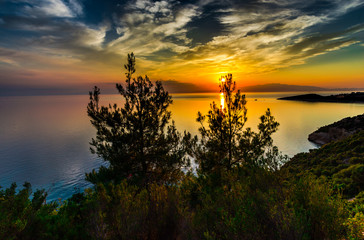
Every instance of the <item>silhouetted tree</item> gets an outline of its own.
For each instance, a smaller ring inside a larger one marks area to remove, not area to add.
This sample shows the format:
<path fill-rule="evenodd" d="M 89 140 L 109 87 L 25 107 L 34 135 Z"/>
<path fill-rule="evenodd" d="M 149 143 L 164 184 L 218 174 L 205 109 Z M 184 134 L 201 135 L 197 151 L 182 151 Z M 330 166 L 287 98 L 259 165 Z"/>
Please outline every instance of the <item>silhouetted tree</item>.
<path fill-rule="evenodd" d="M 218 106 L 214 101 L 210 106 L 212 106 L 207 115 L 202 115 L 199 111 L 197 121 L 202 125 L 199 129 L 201 136 L 201 141 L 195 151 L 196 159 L 199 165 L 200 171 L 204 173 L 209 172 L 225 170 L 229 170 L 234 167 L 246 164 L 263 167 L 271 169 L 277 167 L 278 162 L 284 159 L 279 153 L 277 148 L 272 145 L 273 142 L 271 136 L 277 129 L 279 125 L 271 114 L 269 108 L 264 115 L 260 117 L 261 122 L 258 126 L 259 132 L 255 133 L 249 127 L 244 130 L 244 126 L 247 120 L 247 112 L 245 95 L 241 94 L 239 90 L 235 92 L 236 84 L 232 79 L 232 73 L 220 78 L 220 91 L 223 98 L 223 105 Z M 204 127 L 204 123 L 206 118 L 208 127 Z"/>
<path fill-rule="evenodd" d="M 185 146 L 182 141 L 189 138 L 189 133 L 182 136 L 176 129 L 174 123 L 170 124 L 171 114 L 168 108 L 172 101 L 171 97 L 164 89 L 161 82 L 157 81 L 155 85 L 151 82 L 147 76 L 134 78 L 132 76 L 135 71 L 135 55 L 132 53 L 128 55 L 128 62 L 124 66 L 126 70 L 126 85 L 125 87 L 120 84 L 115 85 L 125 101 L 124 107 L 120 108 L 116 104 L 105 107 L 99 107 L 99 101 L 100 89 L 96 87 L 90 94 L 90 101 L 87 108 L 88 115 L 90 116 L 92 125 L 97 129 L 97 136 L 91 142 L 91 151 L 101 157 L 109 163 L 109 167 L 101 167 L 97 173 L 94 169 L 91 173 L 86 175 L 87 180 L 93 183 L 111 181 L 118 182 L 123 179 L 129 179 L 129 181 L 141 185 L 146 185 L 151 182 L 161 183 L 164 182 L 172 182 L 177 179 L 181 172 L 181 168 L 188 162 L 185 156 L 186 150 Z"/>

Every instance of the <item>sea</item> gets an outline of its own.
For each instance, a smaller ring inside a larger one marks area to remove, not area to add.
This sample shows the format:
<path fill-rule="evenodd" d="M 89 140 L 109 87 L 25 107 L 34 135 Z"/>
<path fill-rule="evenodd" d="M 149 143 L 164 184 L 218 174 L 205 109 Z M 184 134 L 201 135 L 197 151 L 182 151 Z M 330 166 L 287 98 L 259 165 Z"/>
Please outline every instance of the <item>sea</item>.
<path fill-rule="evenodd" d="M 89 143 L 97 132 L 92 126 L 86 110 L 89 99 L 88 95 L 58 95 L 56 96 L 12 96 L 0 97 L 0 185 L 3 189 L 9 187 L 14 181 L 20 187 L 26 182 L 31 182 L 33 189 L 45 189 L 48 193 L 47 201 L 61 201 L 65 200 L 74 194 L 92 186 L 85 178 L 85 174 L 108 163 L 91 153 Z M 259 122 L 259 117 L 269 108 L 272 114 L 280 124 L 279 129 L 273 136 L 274 143 L 282 153 L 291 157 L 300 152 L 307 152 L 318 147 L 307 140 L 308 135 L 320 127 L 334 122 L 346 117 L 351 117 L 364 113 L 364 104 L 336 103 L 319 103 L 276 100 L 280 97 L 290 96 L 304 93 L 291 92 L 273 93 L 247 93 L 248 120 L 246 126 L 256 130 Z M 179 131 L 188 131 L 195 135 L 199 134 L 198 129 L 201 125 L 195 121 L 199 111 L 203 114 L 207 113 L 212 102 L 220 102 L 220 93 L 189 93 L 187 94 L 172 94 L 173 103 L 170 108 L 173 120 Z M 123 101 L 120 95 L 101 95 L 101 103 L 105 105 L 116 103 L 122 107 Z M 319 92 L 323 95 L 338 94 L 331 92 Z"/>

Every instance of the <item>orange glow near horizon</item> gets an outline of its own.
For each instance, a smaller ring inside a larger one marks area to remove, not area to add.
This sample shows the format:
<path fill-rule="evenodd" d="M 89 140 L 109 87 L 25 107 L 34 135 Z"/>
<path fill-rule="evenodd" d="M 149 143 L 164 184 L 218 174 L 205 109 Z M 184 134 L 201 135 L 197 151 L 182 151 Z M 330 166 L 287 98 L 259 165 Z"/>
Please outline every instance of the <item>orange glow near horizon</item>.
<path fill-rule="evenodd" d="M 223 62 L 219 59 L 212 58 L 208 59 L 197 59 L 186 60 L 175 58 L 156 65 L 154 61 L 139 58 L 136 53 L 136 72 L 133 77 L 148 75 L 151 80 L 172 81 L 175 89 L 186 89 L 186 92 L 219 92 L 218 83 L 226 81 L 224 75 L 231 73 L 238 89 L 248 86 L 274 83 L 331 88 L 364 88 L 364 59 L 359 58 L 331 60 L 331 62 L 307 63 L 301 62 L 275 68 L 273 63 L 269 65 L 252 61 L 244 61 L 232 58 Z M 86 84 L 104 86 L 109 83 L 111 87 L 116 83 L 123 83 L 125 79 L 125 70 L 121 64 L 126 62 L 126 55 L 117 60 L 93 63 L 86 61 L 72 61 L 68 62 L 69 58 L 53 57 L 51 62 L 52 66 L 45 67 L 45 56 L 41 58 L 43 65 L 38 66 L 28 69 L 20 63 L 10 65 L 2 72 L 5 79 L 8 75 L 14 78 L 23 78 L 23 82 L 19 82 L 18 86 L 30 87 L 28 86 L 51 88 L 62 86 L 66 88 L 76 88 Z M 31 58 L 25 54 L 25 58 Z"/>
<path fill-rule="evenodd" d="M 170 66 L 166 66 L 165 71 L 158 70 L 157 72 L 153 71 L 147 71 L 147 75 L 156 80 L 163 79 L 173 79 L 179 82 L 193 84 L 204 90 L 217 93 L 219 82 L 227 81 L 221 76 L 228 73 L 232 73 L 233 78 L 237 85 L 237 89 L 253 85 L 259 85 L 275 83 L 306 86 L 314 86 L 326 88 L 364 88 L 364 71 L 362 67 L 364 64 L 364 59 L 358 59 L 350 63 L 340 62 L 336 63 L 311 65 L 307 64 L 296 65 L 260 72 L 259 68 L 254 70 L 253 66 L 249 67 L 249 64 L 239 65 L 241 63 L 233 64 L 232 70 L 222 71 L 210 71 L 209 67 L 206 67 L 202 64 L 195 66 L 184 66 L 177 70 L 169 71 Z M 217 64 L 215 68 L 219 68 Z"/>
<path fill-rule="evenodd" d="M 218 83 L 226 81 L 224 75 L 231 73 L 238 89 L 248 86 L 275 83 L 306 86 L 314 86 L 326 88 L 364 88 L 364 59 L 360 58 L 330 60 L 331 62 L 308 63 L 300 62 L 285 66 L 279 65 L 276 69 L 274 64 L 265 64 L 253 61 L 244 61 L 232 58 L 222 62 L 219 58 L 185 60 L 176 58 L 157 64 L 153 61 L 140 58 L 136 55 L 136 71 L 134 77 L 147 75 L 153 81 L 159 80 L 172 82 L 173 88 L 188 92 L 219 92 Z M 4 77 L 24 79 L 16 86 L 44 88 L 55 88 L 62 87 L 71 89 L 78 88 L 85 92 L 89 90 L 85 85 L 109 86 L 114 89 L 115 83 L 123 83 L 125 79 L 125 70 L 121 64 L 126 62 L 126 56 L 120 56 L 120 59 L 92 63 L 88 61 L 72 61 L 68 62 L 69 58 L 53 57 L 50 66 L 46 67 L 45 59 L 32 55 L 34 62 L 39 58 L 43 64 L 28 69 L 20 63 L 10 64 L 12 59 L 2 72 Z M 25 59 L 30 57 L 23 52 Z"/>

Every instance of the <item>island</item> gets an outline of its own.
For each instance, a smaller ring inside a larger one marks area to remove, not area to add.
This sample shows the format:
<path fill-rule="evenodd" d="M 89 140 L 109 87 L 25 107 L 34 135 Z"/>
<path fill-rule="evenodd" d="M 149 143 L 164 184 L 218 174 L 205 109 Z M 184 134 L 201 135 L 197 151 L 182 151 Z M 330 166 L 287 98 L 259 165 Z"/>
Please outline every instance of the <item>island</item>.
<path fill-rule="evenodd" d="M 278 100 L 291 100 L 296 101 L 317 102 L 326 102 L 347 103 L 364 103 L 364 92 L 351 92 L 353 93 L 341 94 L 327 96 L 323 96 L 318 94 L 306 94 L 293 96 L 278 98 Z"/>

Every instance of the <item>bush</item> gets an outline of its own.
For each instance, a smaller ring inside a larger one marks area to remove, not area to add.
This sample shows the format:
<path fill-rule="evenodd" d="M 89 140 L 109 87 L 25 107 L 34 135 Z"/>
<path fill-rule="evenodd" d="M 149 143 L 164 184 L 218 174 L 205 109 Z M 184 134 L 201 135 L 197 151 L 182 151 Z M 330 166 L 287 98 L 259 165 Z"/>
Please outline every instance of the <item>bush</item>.
<path fill-rule="evenodd" d="M 218 176 L 201 176 L 197 177 L 191 176 L 182 183 L 181 194 L 184 200 L 182 209 L 186 220 L 189 225 L 189 237 L 193 239 L 341 239 L 345 234 L 345 228 L 343 224 L 347 215 L 343 201 L 335 195 L 327 184 L 318 181 L 311 177 L 304 178 L 297 182 L 283 184 L 278 176 L 261 169 L 241 169 Z"/>
<path fill-rule="evenodd" d="M 86 196 L 88 199 L 88 213 L 89 217 L 87 225 L 92 236 L 96 239 L 175 239 L 179 229 L 179 215 L 177 209 L 177 198 L 176 193 L 173 187 L 161 186 L 155 184 L 149 185 L 148 189 L 146 188 L 140 188 L 128 184 L 125 180 L 119 185 L 110 184 L 106 185 L 98 184 L 95 191 L 89 190 Z"/>
<path fill-rule="evenodd" d="M 30 183 L 26 182 L 21 190 L 17 191 L 17 186 L 14 182 L 9 188 L 0 191 L 0 239 L 39 239 L 44 236 L 46 230 L 40 223 L 42 218 L 47 218 L 52 216 L 57 206 L 55 203 L 48 204 L 44 204 L 47 195 L 44 190 L 38 190 L 33 194 L 33 198 L 31 200 L 32 191 Z"/>

